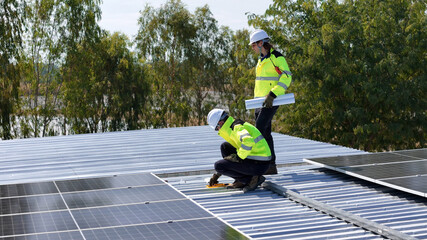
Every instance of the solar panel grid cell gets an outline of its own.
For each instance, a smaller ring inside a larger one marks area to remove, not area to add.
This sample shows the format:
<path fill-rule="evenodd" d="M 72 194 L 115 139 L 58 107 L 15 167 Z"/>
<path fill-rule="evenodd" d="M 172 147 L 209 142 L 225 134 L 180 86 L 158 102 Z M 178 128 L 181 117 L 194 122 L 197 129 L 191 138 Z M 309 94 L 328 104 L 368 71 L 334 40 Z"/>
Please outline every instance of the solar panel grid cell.
<path fill-rule="evenodd" d="M 28 214 L 12 215 L 4 216 L 0 216 L 0 224 L 3 228 L 0 228 L 0 236 L 40 233 L 59 231 L 70 230 L 76 230 L 77 227 L 73 221 L 71 216 L 68 211 L 57 211 L 53 212 L 36 213 Z"/>
<path fill-rule="evenodd" d="M 178 192 L 173 190 L 169 185 L 156 185 L 152 186 L 137 187 L 114 189 L 109 189 L 93 191 L 81 192 L 66 193 L 62 195 L 70 208 L 85 208 L 99 206 L 119 205 L 126 204 L 139 203 L 149 201 L 162 201 L 174 199 L 186 199 L 183 195 Z"/>
<path fill-rule="evenodd" d="M 85 240 L 80 232 L 81 231 L 66 231 L 68 232 L 63 232 L 43 233 L 39 234 L 21 235 L 2 238 L 0 238 L 0 239 L 5 240 Z"/>
<path fill-rule="evenodd" d="M 382 153 L 332 157 L 328 158 L 322 158 L 304 159 L 305 161 L 331 169 L 354 176 L 370 181 L 400 190 L 425 197 L 427 197 L 427 170 L 427 149 L 419 149 Z"/>
<path fill-rule="evenodd" d="M 58 193 L 58 191 L 53 182 L 41 182 L 39 183 L 34 183 L 18 184 L 4 185 L 0 185 L 0 198 L 12 197 L 23 196 L 32 195 L 47 194 Z"/>
<path fill-rule="evenodd" d="M 219 220 L 213 217 L 211 218 L 194 220 L 178 221 L 170 223 L 162 223 L 110 228 L 83 230 L 84 235 L 89 239 L 100 240 L 135 240 L 156 239 L 161 240 L 165 239 L 184 240 L 215 239 L 226 239 L 235 240 L 248 239 L 234 229 L 226 225 Z"/>
<path fill-rule="evenodd" d="M 393 152 L 396 154 L 408 156 L 414 157 L 422 159 L 427 159 L 427 151 L 424 149 L 416 149 L 412 150 L 406 150 Z"/>
<path fill-rule="evenodd" d="M 195 204 L 189 200 L 177 200 L 179 201 L 158 202 L 147 204 L 141 204 L 118 206 L 95 208 L 72 210 L 72 213 L 81 229 L 92 228 L 126 225 L 160 222 L 166 222 L 170 220 L 177 220 L 209 217 L 213 216 L 201 208 L 194 208 Z"/>
<path fill-rule="evenodd" d="M 315 161 L 322 163 L 329 166 L 336 167 L 340 167 L 359 166 L 377 164 L 386 164 L 395 162 L 399 162 L 414 161 L 419 160 L 419 158 L 399 155 L 391 153 L 377 153 L 375 154 L 369 154 L 357 155 L 343 156 L 324 158 L 315 158 Z"/>
<path fill-rule="evenodd" d="M 55 194 L 51 195 L 42 195 L 22 197 L 6 198 L 0 199 L 0 215 L 16 214 L 23 213 L 38 212 L 60 210 L 65 210 L 66 207 L 62 199 L 59 194 Z"/>
<path fill-rule="evenodd" d="M 357 167 L 359 166 L 351 167 L 343 167 L 340 169 L 371 178 L 375 179 L 398 178 L 402 177 L 413 176 L 423 174 L 427 174 L 427 160 L 419 160 L 421 161 L 399 163 L 385 164 L 365 166 Z"/>
<path fill-rule="evenodd" d="M 159 184 L 164 184 L 161 180 L 148 174 L 135 174 L 131 175 L 127 175 L 111 177 L 94 178 L 62 181 L 57 181 L 56 183 L 59 189 L 62 193 L 69 192 L 79 191 L 96 190 L 103 189 L 120 188 L 136 186 L 150 185 Z"/>

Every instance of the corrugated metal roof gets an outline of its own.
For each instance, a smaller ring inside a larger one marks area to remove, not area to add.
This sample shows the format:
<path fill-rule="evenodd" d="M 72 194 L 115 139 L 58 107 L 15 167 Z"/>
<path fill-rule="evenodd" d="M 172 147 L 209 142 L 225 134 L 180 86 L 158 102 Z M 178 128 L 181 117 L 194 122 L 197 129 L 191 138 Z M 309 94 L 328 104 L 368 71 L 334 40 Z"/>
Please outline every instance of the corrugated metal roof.
<path fill-rule="evenodd" d="M 77 178 L 141 172 L 151 172 L 158 173 L 192 171 L 212 169 L 214 162 L 221 157 L 219 147 L 223 140 L 209 126 L 191 127 L 145 130 L 92 134 L 88 134 L 0 141 L 0 184 L 16 183 Z M 277 164 L 301 162 L 303 158 L 318 156 L 330 156 L 360 153 L 361 151 L 343 147 L 280 134 L 274 134 L 276 146 Z"/>
<path fill-rule="evenodd" d="M 258 239 L 380 239 L 381 237 L 325 214 L 308 208 L 265 190 L 258 190 L 250 194 L 244 194 L 240 191 L 228 191 L 205 188 L 204 178 L 210 175 L 191 176 L 165 177 L 171 184 L 184 193 L 218 216 L 252 237 Z M 305 196 L 357 215 L 420 239 L 427 239 L 427 199 L 375 184 L 326 169 L 308 165 L 280 168 L 278 175 L 267 176 L 267 180 L 274 182 Z M 230 178 L 220 179 L 225 182 L 232 182 Z"/>
<path fill-rule="evenodd" d="M 65 136 L 4 141 L 0 141 L 0 184 L 6 184 L 93 177 L 142 172 L 154 172 L 168 180 L 171 184 L 218 216 L 254 238 L 265 239 L 380 239 L 381 237 L 328 215 L 303 206 L 288 199 L 266 190 L 260 189 L 246 195 L 239 191 L 226 191 L 219 189 L 206 189 L 204 179 L 211 176 L 205 173 L 212 171 L 214 162 L 220 158 L 219 146 L 224 141 L 206 125 L 200 127 L 190 127 Z M 360 180 L 324 169 L 319 169 L 309 165 L 297 166 L 302 163 L 303 158 L 358 154 L 364 152 L 348 148 L 275 133 L 275 146 L 277 157 L 277 163 L 288 167 L 280 168 L 278 174 L 267 179 L 316 200 L 388 226 L 421 239 L 427 239 L 427 210 L 425 199 Z M 198 174 L 190 176 L 172 176 L 181 174 Z"/>

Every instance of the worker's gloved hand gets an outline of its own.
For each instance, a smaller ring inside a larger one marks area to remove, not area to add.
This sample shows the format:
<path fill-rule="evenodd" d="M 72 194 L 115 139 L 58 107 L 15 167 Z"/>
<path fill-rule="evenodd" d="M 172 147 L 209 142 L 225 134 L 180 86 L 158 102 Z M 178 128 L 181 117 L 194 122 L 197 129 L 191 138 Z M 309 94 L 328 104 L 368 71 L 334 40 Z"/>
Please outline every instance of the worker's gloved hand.
<path fill-rule="evenodd" d="M 214 173 L 209 182 L 209 186 L 212 186 L 218 183 L 218 180 L 221 175 L 222 174 L 216 173 Z"/>
<path fill-rule="evenodd" d="M 238 156 L 236 155 L 238 154 L 231 154 L 231 155 L 224 157 L 224 161 L 225 160 L 233 162 L 240 162 L 240 160 Z"/>
<path fill-rule="evenodd" d="M 266 96 L 262 106 L 266 108 L 272 108 L 274 99 L 276 98 L 276 95 L 270 91 L 268 95 Z"/>

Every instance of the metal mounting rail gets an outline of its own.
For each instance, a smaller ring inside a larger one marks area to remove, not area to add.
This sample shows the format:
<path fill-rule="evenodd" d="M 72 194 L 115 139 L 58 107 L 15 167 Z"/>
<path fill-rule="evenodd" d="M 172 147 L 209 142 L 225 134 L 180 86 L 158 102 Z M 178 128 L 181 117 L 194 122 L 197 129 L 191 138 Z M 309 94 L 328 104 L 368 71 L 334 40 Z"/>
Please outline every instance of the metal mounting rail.
<path fill-rule="evenodd" d="M 364 218 L 343 210 L 334 207 L 304 196 L 277 184 L 267 181 L 262 184 L 262 188 L 263 187 L 272 191 L 293 201 L 317 210 L 324 213 L 334 217 L 345 221 L 362 228 L 370 231 L 377 234 L 390 239 L 403 240 L 414 240 L 418 239 L 411 236 L 393 229 L 384 225 L 375 222 Z"/>

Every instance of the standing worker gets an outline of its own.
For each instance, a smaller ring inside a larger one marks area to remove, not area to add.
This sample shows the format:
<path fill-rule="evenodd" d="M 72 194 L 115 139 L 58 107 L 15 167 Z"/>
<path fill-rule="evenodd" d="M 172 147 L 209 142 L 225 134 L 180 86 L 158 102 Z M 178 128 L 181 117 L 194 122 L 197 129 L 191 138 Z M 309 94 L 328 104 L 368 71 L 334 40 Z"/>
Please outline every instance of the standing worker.
<path fill-rule="evenodd" d="M 291 83 L 291 73 L 285 58 L 281 53 L 273 49 L 272 45 L 269 43 L 270 38 L 264 30 L 256 30 L 250 34 L 250 44 L 254 52 L 260 55 L 256 68 L 256 75 L 254 93 L 254 98 L 262 97 L 266 97 L 262 108 L 255 109 L 255 114 L 256 126 L 265 138 L 270 148 L 272 156 L 269 168 L 265 174 L 277 174 L 276 159 L 274 148 L 273 138 L 271 134 L 271 122 L 279 106 L 273 106 L 273 101 L 277 96 L 284 95 L 286 91 Z"/>
<path fill-rule="evenodd" d="M 215 169 L 217 172 L 210 180 L 209 185 L 211 186 L 218 183 L 218 179 L 222 174 L 235 179 L 234 183 L 226 188 L 243 188 L 244 193 L 254 190 L 265 181 L 264 172 L 268 169 L 271 158 L 271 154 L 270 149 L 265 139 L 257 128 L 250 124 L 239 119 L 235 119 L 227 114 L 227 112 L 221 109 L 212 109 L 207 116 L 208 123 L 220 136 L 226 140 L 220 147 L 223 160 L 220 160 L 215 163 Z"/>

